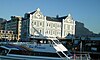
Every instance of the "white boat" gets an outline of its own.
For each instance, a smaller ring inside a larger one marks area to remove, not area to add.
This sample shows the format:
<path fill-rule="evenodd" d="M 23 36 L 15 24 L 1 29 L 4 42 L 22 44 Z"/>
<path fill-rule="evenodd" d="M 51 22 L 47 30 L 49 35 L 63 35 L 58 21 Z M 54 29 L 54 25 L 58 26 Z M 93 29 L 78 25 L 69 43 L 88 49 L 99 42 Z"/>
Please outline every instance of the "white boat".
<path fill-rule="evenodd" d="M 73 57 L 68 50 L 69 49 L 67 49 L 61 44 L 57 38 L 50 38 L 42 39 L 36 38 L 32 41 L 34 42 L 25 42 L 11 43 L 5 44 L 7 45 L 0 46 L 0 51 L 1 49 L 0 54 L 1 55 L 0 58 L 11 59 L 27 60 L 41 60 L 39 59 L 44 60 L 73 60 Z"/>

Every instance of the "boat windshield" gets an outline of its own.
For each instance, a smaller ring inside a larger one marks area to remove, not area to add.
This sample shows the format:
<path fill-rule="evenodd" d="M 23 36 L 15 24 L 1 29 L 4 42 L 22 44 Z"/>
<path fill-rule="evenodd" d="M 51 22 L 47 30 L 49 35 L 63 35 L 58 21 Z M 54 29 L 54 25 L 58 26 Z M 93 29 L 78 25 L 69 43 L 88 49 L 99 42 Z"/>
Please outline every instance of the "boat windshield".
<path fill-rule="evenodd" d="M 54 40 L 55 43 L 59 44 L 61 43 L 57 40 Z"/>
<path fill-rule="evenodd" d="M 0 48 L 0 55 L 8 55 L 6 54 L 10 51 L 8 49 L 1 47 Z"/>
<path fill-rule="evenodd" d="M 68 57 L 72 56 L 72 54 L 68 51 L 64 51 L 65 54 L 69 56 Z"/>

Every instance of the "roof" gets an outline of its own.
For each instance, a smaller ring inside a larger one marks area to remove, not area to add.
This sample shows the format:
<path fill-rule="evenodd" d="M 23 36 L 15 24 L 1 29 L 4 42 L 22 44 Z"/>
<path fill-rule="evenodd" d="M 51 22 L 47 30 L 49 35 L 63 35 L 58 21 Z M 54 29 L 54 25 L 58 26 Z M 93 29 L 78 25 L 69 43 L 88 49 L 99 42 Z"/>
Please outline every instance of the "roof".
<path fill-rule="evenodd" d="M 68 16 L 62 16 L 64 17 L 60 17 L 57 19 L 61 19 L 61 20 L 66 18 Z"/>
<path fill-rule="evenodd" d="M 46 16 L 46 20 L 51 21 L 60 22 L 62 21 L 58 19 L 53 17 Z"/>
<path fill-rule="evenodd" d="M 37 11 L 34 11 L 29 14 L 33 14 Z"/>
<path fill-rule="evenodd" d="M 62 20 L 71 15 L 69 13 L 69 15 L 61 17 L 58 16 L 58 15 L 55 17 L 46 16 L 46 20 L 50 21 L 61 22 L 62 22 Z M 33 14 L 37 11 L 41 11 L 40 10 L 38 7 L 36 11 L 35 9 L 35 11 L 26 13 L 27 14 Z"/>
<path fill-rule="evenodd" d="M 59 17 L 55 18 L 57 17 L 52 17 L 46 16 L 46 20 L 50 21 L 61 22 L 63 22 L 61 21 L 67 17 L 68 16 Z"/>
<path fill-rule="evenodd" d="M 70 14 L 67 16 L 59 17 L 58 15 L 55 17 L 46 16 L 46 20 L 50 21 L 61 22 L 62 22 L 62 20 L 69 16 L 70 16 Z M 41 11 L 40 10 L 38 7 L 35 11 L 26 13 L 27 14 L 33 14 L 37 11 Z"/>

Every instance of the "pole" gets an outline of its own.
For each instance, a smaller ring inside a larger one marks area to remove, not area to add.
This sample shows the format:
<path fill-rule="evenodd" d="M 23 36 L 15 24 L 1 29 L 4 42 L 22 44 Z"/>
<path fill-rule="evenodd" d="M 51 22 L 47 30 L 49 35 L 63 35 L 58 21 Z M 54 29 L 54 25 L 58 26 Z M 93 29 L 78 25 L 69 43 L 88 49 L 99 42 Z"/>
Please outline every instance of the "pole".
<path fill-rule="evenodd" d="M 80 60 L 82 60 L 82 56 L 81 52 L 82 54 L 82 41 L 81 39 L 80 48 L 80 56 L 81 54 L 80 58 L 81 58 Z"/>

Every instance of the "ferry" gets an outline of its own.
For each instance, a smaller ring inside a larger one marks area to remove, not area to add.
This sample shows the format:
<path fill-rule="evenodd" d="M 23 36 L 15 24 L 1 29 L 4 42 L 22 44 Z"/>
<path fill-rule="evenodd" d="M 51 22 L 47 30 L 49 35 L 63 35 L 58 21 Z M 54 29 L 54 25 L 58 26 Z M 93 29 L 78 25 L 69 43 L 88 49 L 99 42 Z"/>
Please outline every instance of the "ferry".
<path fill-rule="evenodd" d="M 35 39 L 31 42 L 22 42 L 10 43 L 2 44 L 0 47 L 0 58 L 3 59 L 13 59 L 17 60 L 15 59 L 20 60 L 41 60 L 39 59 L 44 60 L 74 60 L 73 55 L 69 52 L 67 48 L 66 49 L 62 43 L 60 43 L 60 41 L 56 38 L 45 38 L 47 39 L 43 38 L 45 39 L 41 38 L 43 39 L 39 38 L 33 38 Z M 87 60 L 87 58 L 85 59 Z"/>

